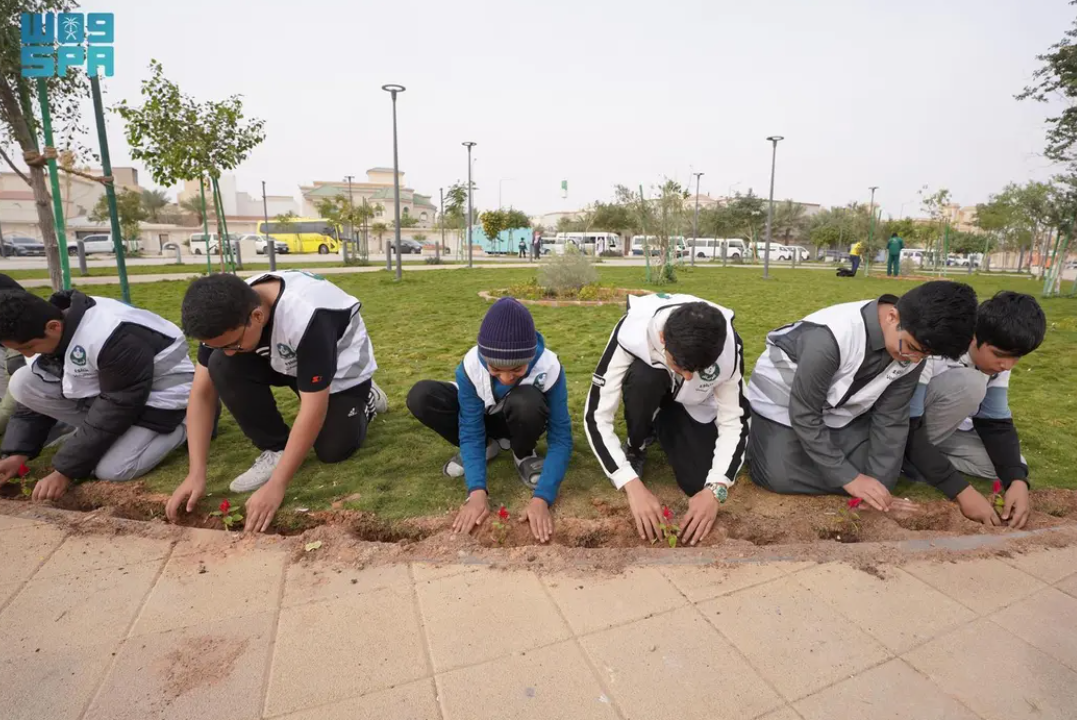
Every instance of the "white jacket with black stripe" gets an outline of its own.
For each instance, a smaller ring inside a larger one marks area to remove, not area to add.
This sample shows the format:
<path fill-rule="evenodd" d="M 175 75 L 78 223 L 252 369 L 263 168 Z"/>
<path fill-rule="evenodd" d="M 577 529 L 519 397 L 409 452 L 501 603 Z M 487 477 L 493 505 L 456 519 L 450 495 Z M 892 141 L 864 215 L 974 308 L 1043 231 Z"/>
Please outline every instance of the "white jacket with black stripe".
<path fill-rule="evenodd" d="M 711 468 L 705 484 L 732 485 L 744 462 L 751 415 L 744 385 L 743 345 L 733 326 L 734 312 L 717 304 L 686 294 L 669 295 L 662 293 L 643 297 L 630 297 L 627 312 L 614 329 L 594 374 L 585 405 L 585 428 L 588 440 L 603 469 L 618 490 L 637 476 L 621 448 L 621 443 L 614 430 L 615 416 L 621 400 L 625 375 L 634 361 L 638 359 L 653 367 L 665 369 L 670 374 L 671 388 L 676 390 L 675 401 L 681 403 L 696 422 L 714 422 L 718 429 Z M 659 337 L 669 315 L 677 306 L 693 302 L 705 302 L 721 311 L 728 324 L 725 344 L 715 364 L 677 386 L 677 377 L 665 362 L 665 350 Z"/>

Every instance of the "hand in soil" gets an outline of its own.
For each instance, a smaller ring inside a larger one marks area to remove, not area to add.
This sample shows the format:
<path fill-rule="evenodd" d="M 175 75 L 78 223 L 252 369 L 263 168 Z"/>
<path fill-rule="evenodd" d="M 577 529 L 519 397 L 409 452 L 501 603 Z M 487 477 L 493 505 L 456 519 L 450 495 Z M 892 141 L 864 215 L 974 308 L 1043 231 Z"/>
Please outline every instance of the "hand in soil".
<path fill-rule="evenodd" d="M 1001 526 L 1002 523 L 990 501 L 970 485 L 963 490 L 955 498 L 962 513 L 966 518 L 985 525 L 996 526 Z"/>
<path fill-rule="evenodd" d="M 12 455 L 8 457 L 0 460 L 0 482 L 6 482 L 17 475 L 21 466 L 28 461 L 28 457 L 24 455 Z"/>
<path fill-rule="evenodd" d="M 56 470 L 38 482 L 34 487 L 32 495 L 32 500 L 36 502 L 59 499 L 67 490 L 71 483 L 71 480 Z"/>
<path fill-rule="evenodd" d="M 884 485 L 876 479 L 860 473 L 851 481 L 843 486 L 847 493 L 853 497 L 861 498 L 875 509 L 884 512 L 888 511 L 893 499 L 890 493 Z"/>
<path fill-rule="evenodd" d="M 475 490 L 469 496 L 467 500 L 461 507 L 452 525 L 452 533 L 462 532 L 469 533 L 486 519 L 489 514 L 487 499 L 487 492 L 483 490 Z"/>
<path fill-rule="evenodd" d="M 173 493 L 165 505 L 166 516 L 170 522 L 177 522 L 181 508 L 185 506 L 186 512 L 193 513 L 199 500 L 204 496 L 206 485 L 206 477 L 189 474 L 181 484 Z"/>
<path fill-rule="evenodd" d="M 662 512 L 662 505 L 656 497 L 637 477 L 623 486 L 628 498 L 630 507 L 640 538 L 652 541 L 662 537 L 661 527 L 663 523 Z"/>
<path fill-rule="evenodd" d="M 529 522 L 532 536 L 541 543 L 546 543 L 551 539 L 553 532 L 553 524 L 552 515 L 545 500 L 535 497 L 529 503 L 526 511 L 520 518 L 520 523 Z"/>
<path fill-rule="evenodd" d="M 706 537 L 715 523 L 720 504 L 709 487 L 705 487 L 689 499 L 689 507 L 681 524 L 680 539 L 682 543 L 695 545 Z"/>
<path fill-rule="evenodd" d="M 1002 516 L 1002 520 L 1007 522 L 1011 528 L 1020 529 L 1026 525 L 1030 515 L 1030 505 L 1028 484 L 1022 480 L 1014 480 L 1006 491 L 1004 510 Z"/>
<path fill-rule="evenodd" d="M 271 480 L 255 492 L 246 502 L 247 518 L 244 528 L 246 532 L 265 532 L 269 527 L 276 513 L 283 501 L 285 493 L 285 485 Z"/>

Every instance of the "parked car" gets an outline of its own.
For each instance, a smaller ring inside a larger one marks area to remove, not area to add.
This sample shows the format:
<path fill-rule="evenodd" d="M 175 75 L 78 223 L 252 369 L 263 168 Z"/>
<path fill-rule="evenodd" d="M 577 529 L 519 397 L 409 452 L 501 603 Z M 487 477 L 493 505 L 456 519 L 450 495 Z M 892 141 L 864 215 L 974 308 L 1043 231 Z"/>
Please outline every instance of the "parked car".
<path fill-rule="evenodd" d="M 947 259 L 946 263 L 948 267 L 949 266 L 964 267 L 969 267 L 969 258 L 965 257 L 961 257 L 954 255 L 950 255 Z"/>
<path fill-rule="evenodd" d="M 402 238 L 400 242 L 400 254 L 421 254 L 423 250 L 422 244 L 414 240 Z M 395 252 L 395 243 L 391 243 L 390 247 L 393 252 Z"/>
<path fill-rule="evenodd" d="M 45 256 L 45 248 L 43 242 L 34 238 L 23 236 L 6 236 L 3 241 L 3 257 L 20 256 Z"/>
<path fill-rule="evenodd" d="M 84 251 L 87 255 L 94 254 L 113 253 L 115 248 L 110 234 L 96 234 L 83 237 L 82 240 Z M 78 254 L 78 240 L 68 243 L 68 254 L 74 256 Z"/>
<path fill-rule="evenodd" d="M 797 245 L 784 246 L 790 250 L 789 258 L 792 259 L 792 253 L 797 253 L 797 262 L 805 262 L 811 259 L 811 253 L 804 247 Z"/>
<path fill-rule="evenodd" d="M 188 241 L 189 246 L 193 254 L 198 255 L 204 254 L 207 250 L 206 235 L 202 233 L 196 233 L 191 235 Z M 220 244 L 216 233 L 209 233 L 208 255 L 217 255 L 220 249 Z M 229 234 L 231 241 L 233 252 L 238 245 L 239 236 L 234 234 Z"/>
<path fill-rule="evenodd" d="M 240 243 L 244 240 L 252 240 L 254 244 L 256 253 L 260 255 L 267 254 L 268 243 L 272 241 L 274 248 L 274 254 L 286 254 L 290 252 L 288 244 L 265 235 L 247 234 L 240 237 Z"/>

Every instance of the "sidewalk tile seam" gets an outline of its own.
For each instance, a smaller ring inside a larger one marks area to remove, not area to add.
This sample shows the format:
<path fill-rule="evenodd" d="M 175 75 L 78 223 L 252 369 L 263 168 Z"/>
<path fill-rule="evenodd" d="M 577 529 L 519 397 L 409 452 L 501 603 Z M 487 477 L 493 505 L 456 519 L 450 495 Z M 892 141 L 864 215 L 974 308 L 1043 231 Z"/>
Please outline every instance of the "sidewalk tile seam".
<path fill-rule="evenodd" d="M 106 682 L 118 662 L 125 644 L 131 639 L 133 630 L 141 617 L 150 597 L 162 576 L 175 547 L 175 543 L 170 543 L 164 556 L 157 561 L 159 565 L 153 581 L 146 590 L 139 605 L 138 610 L 134 613 L 123 637 L 115 647 L 104 671 L 97 680 L 96 685 L 78 716 L 79 720 L 85 717 L 103 690 Z M 62 577 L 61 574 L 53 577 Z"/>
<path fill-rule="evenodd" d="M 974 710 L 958 697 L 950 692 L 949 690 L 934 679 L 913 665 L 910 661 L 903 657 L 899 657 L 896 659 L 926 680 L 940 691 L 944 695 L 966 709 L 971 714 L 981 718 L 983 720 L 983 716 Z M 913 652 L 914 648 L 908 651 Z"/>
<path fill-rule="evenodd" d="M 1014 570 L 1026 576 L 1032 589 L 1013 601 L 983 613 L 943 589 L 938 587 L 927 579 L 906 570 L 902 570 L 923 582 L 933 589 L 949 598 L 974 613 L 978 619 L 987 617 L 1026 599 L 1043 588 L 1038 586 L 1049 587 L 1050 585 L 1026 572 L 1006 563 L 1001 563 L 1008 569 Z M 983 558 L 968 558 L 967 562 L 974 562 Z M 959 564 L 967 560 L 959 559 L 950 564 Z M 991 556 L 987 559 L 1001 560 L 995 556 Z"/>
<path fill-rule="evenodd" d="M 10 597 L 0 603 L 0 613 L 2 613 L 23 591 L 28 583 L 36 577 L 40 570 L 55 554 L 64 544 L 70 535 L 70 533 L 65 532 L 60 541 L 49 553 L 42 557 L 33 572 L 20 583 Z"/>
<path fill-rule="evenodd" d="M 1017 604 L 1016 602 L 982 618 L 990 622 L 1009 635 L 1014 637 L 1034 648 L 1038 651 L 1050 657 L 1060 665 L 1076 673 L 1077 673 L 1077 663 L 1071 665 L 1070 662 L 1043 648 L 1029 640 L 1021 637 L 998 621 L 996 617 Z M 1045 592 L 1049 589 L 1061 593 L 1062 591 L 1049 586 L 1032 594 L 1022 599 L 1023 602 L 1030 601 L 1038 595 Z M 1064 596 L 1068 597 L 1064 592 Z"/>
<path fill-rule="evenodd" d="M 261 689 L 262 697 L 262 709 L 261 714 L 264 718 L 268 713 L 269 689 L 276 652 L 276 642 L 278 634 L 286 583 L 287 573 L 289 566 L 289 562 L 283 562 L 281 569 L 277 599 L 274 611 L 274 619 L 270 631 L 270 635 L 264 667 Z"/>
<path fill-rule="evenodd" d="M 611 689 L 604 680 L 593 659 L 581 642 L 578 634 L 574 633 L 564 612 L 553 596 L 546 582 L 540 577 L 539 584 L 548 599 L 553 605 L 558 615 L 571 634 L 571 640 L 575 645 L 592 674 L 594 680 L 602 691 L 604 696 L 609 700 L 610 706 L 617 717 L 623 720 L 628 717 L 620 706 L 619 702 L 613 694 Z"/>
<path fill-rule="evenodd" d="M 446 718 L 446 711 L 441 696 L 437 689 L 430 643 L 425 621 L 420 604 L 420 599 L 415 580 L 413 564 L 407 563 L 407 571 L 410 582 L 410 593 L 412 600 L 412 605 L 422 639 L 424 655 L 428 676 L 432 679 L 435 692 L 435 704 L 440 719 Z"/>

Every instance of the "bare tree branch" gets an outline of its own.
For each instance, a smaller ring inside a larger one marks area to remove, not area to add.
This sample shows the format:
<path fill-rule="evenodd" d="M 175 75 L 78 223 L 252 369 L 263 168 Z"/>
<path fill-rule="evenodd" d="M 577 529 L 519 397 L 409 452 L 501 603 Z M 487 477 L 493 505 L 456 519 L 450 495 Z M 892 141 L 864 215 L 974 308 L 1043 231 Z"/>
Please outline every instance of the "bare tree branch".
<path fill-rule="evenodd" d="M 18 168 L 4 151 L 2 147 L 0 147 L 0 156 L 11 168 L 28 186 L 31 185 L 30 179 Z"/>

